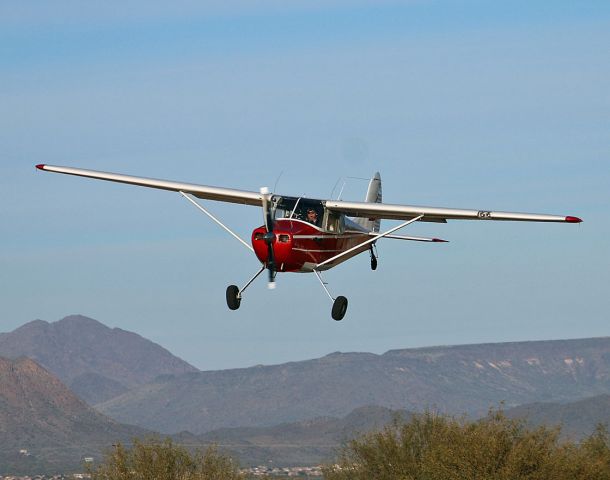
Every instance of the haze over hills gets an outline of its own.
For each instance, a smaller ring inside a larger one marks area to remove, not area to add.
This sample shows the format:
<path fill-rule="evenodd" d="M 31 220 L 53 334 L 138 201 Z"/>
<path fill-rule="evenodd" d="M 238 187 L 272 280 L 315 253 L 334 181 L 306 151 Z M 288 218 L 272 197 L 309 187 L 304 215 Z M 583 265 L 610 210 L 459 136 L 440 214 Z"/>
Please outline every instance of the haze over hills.
<path fill-rule="evenodd" d="M 233 456 L 240 459 L 241 465 L 252 465 L 269 464 L 285 466 L 314 465 L 333 460 L 340 446 L 357 435 L 381 429 L 395 419 L 409 420 L 411 413 L 404 411 L 393 411 L 384 407 L 366 406 L 354 410 L 343 418 L 321 417 L 300 422 L 286 423 L 270 427 L 251 427 L 220 429 L 197 436 L 184 433 L 175 436 L 176 440 L 191 443 L 215 444 L 226 450 Z"/>
<path fill-rule="evenodd" d="M 598 423 L 610 427 L 610 395 L 604 394 L 568 403 L 536 403 L 520 405 L 507 411 L 507 416 L 514 418 L 525 418 L 530 425 L 562 425 L 562 435 L 572 439 L 580 439 L 591 434 Z"/>
<path fill-rule="evenodd" d="M 349 440 L 361 434 L 381 429 L 395 420 L 408 421 L 412 414 L 404 410 L 398 411 L 376 406 L 369 406 L 356 409 L 343 418 L 322 417 L 300 422 L 286 423 L 269 427 L 251 427 L 219 429 L 197 436 L 184 432 L 175 436 L 177 441 L 188 443 L 216 444 L 227 450 L 234 458 L 239 458 L 242 465 L 258 465 L 263 463 L 286 466 L 313 465 L 330 461 L 335 458 L 339 448 Z M 522 405 L 505 411 L 505 415 L 510 418 L 525 419 L 530 426 L 546 425 L 551 428 L 561 426 L 561 436 L 574 440 L 579 440 L 592 434 L 598 424 L 610 425 L 610 395 L 600 395 L 564 404 L 552 403 L 538 403 Z"/>
<path fill-rule="evenodd" d="M 318 359 L 278 365 L 164 376 L 95 407 L 116 420 L 168 433 L 185 430 L 200 433 L 224 427 L 267 426 L 325 416 L 340 417 L 363 405 L 378 405 L 389 408 L 416 411 L 431 407 L 447 413 L 479 415 L 503 401 L 507 407 L 539 401 L 570 401 L 610 392 L 610 338 L 503 343 L 394 350 L 381 355 L 366 353 L 334 353 Z"/>
<path fill-rule="evenodd" d="M 72 315 L 53 323 L 37 320 L 28 323 L 9 333 L 0 333 L 0 356 L 15 358 L 26 356 L 35 360 L 56 375 L 78 395 L 91 404 L 110 399 L 134 387 L 142 385 L 163 374 L 177 374 L 199 371 L 195 367 L 175 356 L 161 346 L 134 333 L 117 328 L 112 329 L 93 319 L 79 315 Z"/>
<path fill-rule="evenodd" d="M 40 473 L 39 467 L 48 471 L 62 471 L 66 468 L 82 469 L 82 456 L 99 456 L 100 451 L 118 441 L 129 442 L 133 437 L 147 435 L 147 431 L 137 427 L 122 425 L 96 411 L 75 395 L 53 375 L 30 358 L 11 360 L 0 357 L 0 473 L 33 472 Z M 26 449 L 29 455 L 19 455 L 20 449 Z"/>

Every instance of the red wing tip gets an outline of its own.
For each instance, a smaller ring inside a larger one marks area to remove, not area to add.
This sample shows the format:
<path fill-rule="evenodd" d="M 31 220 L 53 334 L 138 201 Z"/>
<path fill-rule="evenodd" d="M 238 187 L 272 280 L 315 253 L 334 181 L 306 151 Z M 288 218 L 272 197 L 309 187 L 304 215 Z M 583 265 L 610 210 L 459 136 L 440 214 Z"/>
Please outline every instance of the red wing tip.
<path fill-rule="evenodd" d="M 36 165 L 36 168 L 42 170 L 44 170 L 44 167 L 47 165 L 43 164 L 40 164 Z"/>
<path fill-rule="evenodd" d="M 580 223 L 583 221 L 580 218 L 572 216 L 566 216 L 565 218 L 565 222 L 572 223 Z"/>
<path fill-rule="evenodd" d="M 433 237 L 432 242 L 436 242 L 449 243 L 447 242 L 449 241 L 438 238 L 434 238 Z"/>

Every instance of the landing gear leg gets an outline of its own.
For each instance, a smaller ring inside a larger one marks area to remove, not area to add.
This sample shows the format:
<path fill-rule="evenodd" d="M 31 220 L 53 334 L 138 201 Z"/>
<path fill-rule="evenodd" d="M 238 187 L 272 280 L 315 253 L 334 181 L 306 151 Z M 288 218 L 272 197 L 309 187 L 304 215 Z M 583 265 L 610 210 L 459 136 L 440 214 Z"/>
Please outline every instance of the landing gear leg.
<path fill-rule="evenodd" d="M 313 270 L 322 286 L 333 303 L 333 306 L 331 311 L 331 315 L 334 320 L 339 321 L 343 319 L 347 310 L 348 302 L 347 298 L 343 296 L 338 296 L 337 298 L 333 298 L 326 286 L 326 282 L 323 281 L 320 274 L 317 270 Z"/>
<path fill-rule="evenodd" d="M 243 292 L 247 289 L 246 288 L 266 269 L 264 264 L 255 275 L 240 289 L 235 285 L 231 285 L 227 287 L 226 292 L 226 299 L 227 305 L 230 310 L 237 310 L 240 306 L 241 301 Z"/>
<path fill-rule="evenodd" d="M 377 256 L 374 250 L 374 244 L 371 244 L 370 251 L 371 260 L 370 258 L 371 264 L 371 268 L 373 271 L 377 269 L 378 262 L 377 260 Z"/>

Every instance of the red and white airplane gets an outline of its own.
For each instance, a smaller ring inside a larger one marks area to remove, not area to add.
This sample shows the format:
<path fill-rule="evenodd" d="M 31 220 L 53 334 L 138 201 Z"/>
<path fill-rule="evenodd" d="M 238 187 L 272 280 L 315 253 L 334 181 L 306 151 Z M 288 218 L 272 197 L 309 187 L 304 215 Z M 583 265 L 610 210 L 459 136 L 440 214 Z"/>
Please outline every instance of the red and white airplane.
<path fill-rule="evenodd" d="M 349 202 L 329 199 L 325 200 L 272 194 L 265 186 L 257 192 L 215 187 L 140 177 L 68 167 L 39 164 L 36 168 L 45 171 L 92 178 L 178 192 L 255 254 L 261 263 L 260 269 L 242 288 L 230 284 L 226 291 L 227 306 L 232 310 L 239 309 L 244 290 L 267 268 L 269 277 L 269 288 L 274 288 L 276 273 L 281 272 L 314 272 L 332 302 L 332 319 L 341 320 L 346 313 L 348 302 L 344 296 L 333 297 L 320 276 L 320 272 L 331 268 L 360 253 L 370 251 L 371 267 L 375 271 L 377 263 L 374 247 L 377 240 L 387 238 L 425 242 L 445 242 L 441 239 L 411 236 L 395 235 L 394 232 L 416 221 L 445 223 L 449 220 L 492 220 L 581 223 L 582 219 L 572 216 L 503 212 L 390 204 L 382 204 L 381 176 L 377 172 L 370 181 L 364 202 Z M 193 198 L 220 201 L 262 207 L 264 224 L 254 229 L 251 236 L 251 245 L 240 237 L 209 212 Z M 380 219 L 399 220 L 403 222 L 383 232 L 380 232 Z"/>

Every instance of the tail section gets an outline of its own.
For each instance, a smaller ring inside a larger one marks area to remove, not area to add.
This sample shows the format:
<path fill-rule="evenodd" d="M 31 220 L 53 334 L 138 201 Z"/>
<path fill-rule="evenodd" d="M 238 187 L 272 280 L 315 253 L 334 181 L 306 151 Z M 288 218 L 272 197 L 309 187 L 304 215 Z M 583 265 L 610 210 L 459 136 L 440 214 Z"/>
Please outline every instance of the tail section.
<path fill-rule="evenodd" d="M 382 195 L 381 178 L 379 172 L 376 172 L 370 181 L 365 199 L 365 202 L 374 203 L 382 203 Z M 358 218 L 354 219 L 356 223 L 370 231 L 376 232 L 380 232 L 380 219 Z"/>

